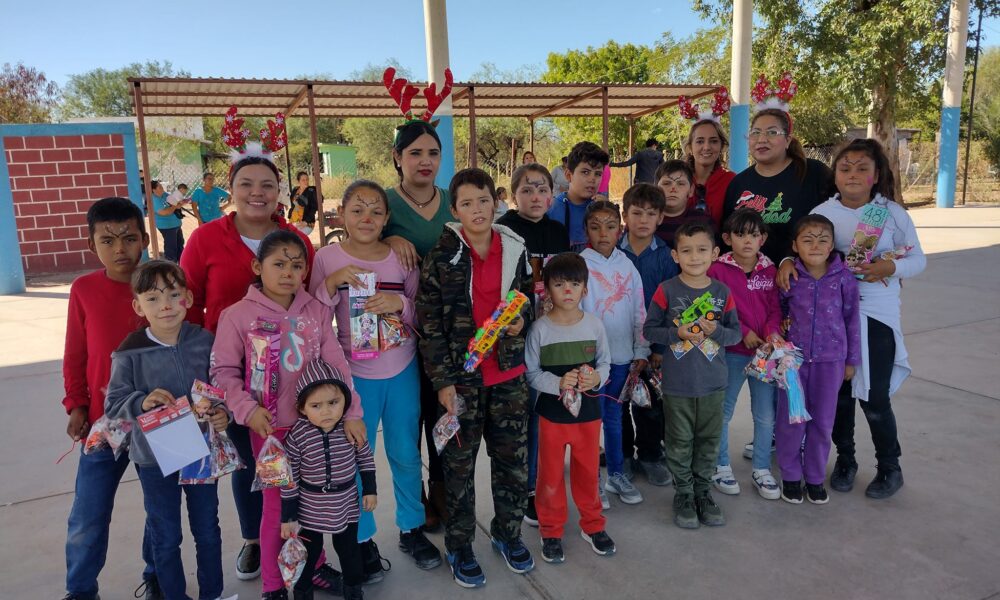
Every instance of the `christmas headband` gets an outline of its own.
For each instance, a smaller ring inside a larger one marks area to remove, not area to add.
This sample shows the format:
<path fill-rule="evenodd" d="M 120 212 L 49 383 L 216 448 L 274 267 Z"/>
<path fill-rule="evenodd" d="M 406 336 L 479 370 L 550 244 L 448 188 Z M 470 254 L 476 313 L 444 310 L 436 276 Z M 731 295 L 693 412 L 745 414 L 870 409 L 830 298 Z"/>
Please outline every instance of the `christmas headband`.
<path fill-rule="evenodd" d="M 445 80 L 441 92 L 437 92 L 436 83 L 430 83 L 422 92 L 427 102 L 427 108 L 419 118 L 415 118 L 411 108 L 412 99 L 418 94 L 418 89 L 403 78 L 395 78 L 396 70 L 392 67 L 388 67 L 383 74 L 383 83 L 407 121 L 396 128 L 398 130 L 414 122 L 426 122 L 436 127 L 438 121 L 431 121 L 434 113 L 451 93 L 454 81 L 451 70 L 446 68 L 444 72 Z"/>
<path fill-rule="evenodd" d="M 716 92 L 709 106 L 709 110 L 702 110 L 703 106 L 701 102 L 694 104 L 687 97 L 683 96 L 679 97 L 678 104 L 681 116 L 685 119 L 697 123 L 703 121 L 709 120 L 718 124 L 721 120 L 721 117 L 729 111 L 731 103 L 727 88 L 721 85 Z"/>
<path fill-rule="evenodd" d="M 777 87 L 772 86 L 764 74 L 759 75 L 751 92 L 751 98 L 756 104 L 756 111 L 768 109 L 777 109 L 789 114 L 789 104 L 796 94 L 798 87 L 793 81 L 790 72 L 785 71 L 777 82 Z"/>
<path fill-rule="evenodd" d="M 249 130 L 244 127 L 244 119 L 237 116 L 237 106 L 232 106 L 226 113 L 224 123 L 221 130 L 223 142 L 233 150 L 230 154 L 231 163 L 234 164 L 245 158 L 256 157 L 272 160 L 272 154 L 287 146 L 287 134 L 285 126 L 285 116 L 281 113 L 276 113 L 274 120 L 267 120 L 267 128 L 262 128 L 259 133 L 260 143 L 247 141 L 250 134 Z"/>

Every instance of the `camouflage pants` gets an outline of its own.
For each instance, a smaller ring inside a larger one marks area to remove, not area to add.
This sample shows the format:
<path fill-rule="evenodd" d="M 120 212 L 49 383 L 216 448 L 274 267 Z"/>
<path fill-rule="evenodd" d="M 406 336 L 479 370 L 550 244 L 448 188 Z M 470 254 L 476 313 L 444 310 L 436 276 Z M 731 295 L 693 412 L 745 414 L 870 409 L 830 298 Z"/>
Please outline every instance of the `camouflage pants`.
<path fill-rule="evenodd" d="M 484 438 L 491 461 L 491 480 L 494 514 L 490 529 L 492 536 L 503 541 L 511 541 L 519 537 L 521 523 L 527 503 L 527 450 L 528 390 L 524 375 L 500 384 L 482 388 L 457 386 L 457 392 L 466 402 L 466 412 L 459 416 L 460 429 L 457 435 L 450 440 L 442 453 L 442 461 L 446 490 L 446 504 L 449 516 L 446 526 L 445 544 L 450 553 L 474 541 L 476 527 L 475 494 L 475 464 L 481 442 Z"/>

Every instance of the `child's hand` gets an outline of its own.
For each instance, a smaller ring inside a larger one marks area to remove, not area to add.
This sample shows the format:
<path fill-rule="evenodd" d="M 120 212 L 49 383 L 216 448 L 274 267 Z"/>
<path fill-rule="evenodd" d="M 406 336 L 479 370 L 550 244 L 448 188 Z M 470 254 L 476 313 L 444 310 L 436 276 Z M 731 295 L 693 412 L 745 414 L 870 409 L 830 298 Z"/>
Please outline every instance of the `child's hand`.
<path fill-rule="evenodd" d="M 378 292 L 368 299 L 365 305 L 365 311 L 376 314 L 380 314 L 400 313 L 403 309 L 403 301 L 401 295 L 393 293 Z"/>
<path fill-rule="evenodd" d="M 457 393 L 454 385 L 450 385 L 438 390 L 438 401 L 446 410 L 449 414 L 456 415 L 454 403 Z"/>
<path fill-rule="evenodd" d="M 376 508 L 377 502 L 377 496 L 373 494 L 374 495 L 364 495 L 362 499 L 362 507 L 364 511 L 368 512 L 372 512 Z"/>
<path fill-rule="evenodd" d="M 564 374 L 560 380 L 560 389 L 575 388 L 579 382 L 579 369 L 574 369 Z"/>
<path fill-rule="evenodd" d="M 781 322 L 781 330 L 783 335 L 787 335 L 791 325 L 791 321 L 790 317 L 785 317 Z"/>
<path fill-rule="evenodd" d="M 846 365 L 845 370 L 844 381 L 848 381 L 852 379 L 854 375 L 856 370 L 853 365 Z"/>
<path fill-rule="evenodd" d="M 388 236 L 382 240 L 390 246 L 397 257 L 400 263 L 406 270 L 411 270 L 420 267 L 420 258 L 412 242 L 400 236 Z"/>
<path fill-rule="evenodd" d="M 141 407 L 144 413 L 150 411 L 159 406 L 172 406 L 176 400 L 169 391 L 158 388 L 148 394 L 144 400 Z"/>
<path fill-rule="evenodd" d="M 781 290 L 788 291 L 790 288 L 790 280 L 793 279 L 798 280 L 798 274 L 794 265 L 794 260 L 783 260 L 779 266 L 775 281 L 778 286 Z"/>
<path fill-rule="evenodd" d="M 360 288 L 364 285 L 357 276 L 371 271 L 352 265 L 348 265 L 332 273 L 326 277 L 325 282 L 328 291 L 331 297 L 337 295 L 337 289 L 342 285 L 348 285 L 356 288 Z"/>
<path fill-rule="evenodd" d="M 691 330 L 696 323 L 689 323 L 678 327 L 678 337 L 682 340 L 688 341 L 695 345 L 700 344 L 705 338 L 703 331 L 696 333 Z"/>
<path fill-rule="evenodd" d="M 290 521 L 292 522 L 281 523 L 281 538 L 286 540 L 290 538 L 296 534 L 299 529 L 299 524 L 295 521 Z"/>
<path fill-rule="evenodd" d="M 592 369 L 586 373 L 581 372 L 578 378 L 579 380 L 578 388 L 581 390 L 592 390 L 600 386 L 601 382 L 601 377 L 599 372 L 595 369 Z"/>
<path fill-rule="evenodd" d="M 227 427 L 230 421 L 228 413 L 222 407 L 214 407 L 208 412 L 210 425 L 218 432 L 224 431 Z"/>
<path fill-rule="evenodd" d="M 698 323 L 701 327 L 703 331 L 705 336 L 709 336 L 716 331 L 718 325 L 717 321 L 707 319 L 703 317 L 698 320 Z"/>
<path fill-rule="evenodd" d="M 649 358 L 649 365 L 651 369 L 658 370 L 662 367 L 662 362 L 663 358 L 662 354 L 656 353 L 652 353 Z"/>
<path fill-rule="evenodd" d="M 263 438 L 267 437 L 274 431 L 271 423 L 273 416 L 270 412 L 258 405 L 248 420 L 246 426 Z"/>
<path fill-rule="evenodd" d="M 521 332 L 524 326 L 525 320 L 519 315 L 507 326 L 505 334 L 509 337 L 513 337 L 518 336 Z"/>
<path fill-rule="evenodd" d="M 631 371 L 641 373 L 647 367 L 649 363 L 646 359 L 636 359 L 632 361 L 631 367 Z"/>
<path fill-rule="evenodd" d="M 784 344 L 785 342 L 783 337 L 777 333 L 772 333 L 769 337 L 767 341 L 773 344 Z"/>
<path fill-rule="evenodd" d="M 344 419 L 344 429 L 346 437 L 351 444 L 357 447 L 362 447 L 367 440 L 367 431 L 363 420 L 359 419 Z"/>
<path fill-rule="evenodd" d="M 85 407 L 77 407 L 72 409 L 69 415 L 69 421 L 67 427 L 67 435 L 76 442 L 86 438 L 90 428 L 90 424 L 88 420 L 88 409 Z"/>
<path fill-rule="evenodd" d="M 743 342 L 746 347 L 750 349 L 755 349 L 765 342 L 754 332 L 751 329 L 743 338 Z"/>
<path fill-rule="evenodd" d="M 872 282 L 881 281 L 893 275 L 896 269 L 895 262 L 891 260 L 885 260 L 878 258 L 869 263 L 862 264 L 858 266 L 857 270 L 859 274 L 863 275 L 863 281 L 868 282 Z"/>

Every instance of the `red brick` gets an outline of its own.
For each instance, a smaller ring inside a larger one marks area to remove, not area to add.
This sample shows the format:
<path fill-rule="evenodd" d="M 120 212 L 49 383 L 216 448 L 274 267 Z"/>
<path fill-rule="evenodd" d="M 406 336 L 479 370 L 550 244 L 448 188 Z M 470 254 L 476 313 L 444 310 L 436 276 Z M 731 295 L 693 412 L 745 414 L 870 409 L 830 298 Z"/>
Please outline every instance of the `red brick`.
<path fill-rule="evenodd" d="M 124 185 L 127 183 L 125 175 L 121 173 L 106 173 L 101 176 L 101 182 L 105 185 Z"/>
<path fill-rule="evenodd" d="M 87 188 L 72 187 L 60 190 L 61 199 L 65 201 L 70 200 L 84 200 L 90 198 L 90 195 Z"/>
<path fill-rule="evenodd" d="M 79 226 L 87 224 L 86 214 L 82 212 L 76 213 L 68 213 L 62 216 L 64 222 L 66 226 L 74 225 Z"/>
<path fill-rule="evenodd" d="M 39 273 L 50 272 L 55 269 L 56 265 L 55 255 L 49 254 L 36 254 L 34 255 L 26 256 L 27 267 L 26 271 L 33 273 Z"/>
<path fill-rule="evenodd" d="M 84 146 L 90 148 L 103 147 L 107 147 L 111 145 L 110 136 L 105 134 L 101 134 L 99 135 L 87 135 L 83 136 L 83 140 Z"/>
<path fill-rule="evenodd" d="M 115 189 L 112 187 L 89 187 L 89 197 L 96 199 L 113 196 L 115 195 Z"/>
<path fill-rule="evenodd" d="M 62 214 L 79 212 L 77 208 L 77 202 L 72 202 L 63 201 L 59 202 L 52 202 L 48 203 L 48 210 L 49 214 Z"/>
<path fill-rule="evenodd" d="M 11 150 L 24 149 L 24 138 L 20 137 L 5 137 L 3 140 L 3 144 L 6 150 Z"/>
<path fill-rule="evenodd" d="M 28 174 L 28 166 L 24 164 L 13 163 L 8 165 L 8 173 L 11 178 L 25 176 Z"/>
<path fill-rule="evenodd" d="M 45 215 L 49 214 L 49 204 L 42 202 L 37 203 L 33 202 L 24 202 L 15 205 L 16 216 L 32 216 Z"/>
<path fill-rule="evenodd" d="M 79 148 L 83 147 L 83 141 L 81 136 L 56 136 L 54 139 L 56 148 Z"/>
<path fill-rule="evenodd" d="M 113 172 L 120 173 L 124 173 L 126 172 L 124 160 L 115 160 L 113 166 Z"/>
<path fill-rule="evenodd" d="M 74 238 L 76 239 L 71 239 L 66 242 L 69 250 L 74 251 L 89 251 L 89 243 L 88 239 L 84 238 Z"/>
<path fill-rule="evenodd" d="M 103 173 L 112 172 L 113 166 L 112 161 L 87 161 L 87 173 Z"/>
<path fill-rule="evenodd" d="M 55 189 L 69 187 L 73 186 L 73 180 L 74 176 L 68 175 L 53 175 L 45 178 L 46 187 L 50 189 Z"/>
<path fill-rule="evenodd" d="M 53 253 L 66 252 L 66 240 L 58 239 L 51 241 L 39 242 L 39 254 L 49 254 Z"/>
<path fill-rule="evenodd" d="M 82 162 L 68 162 L 69 160 L 68 151 L 66 151 L 67 155 L 66 162 L 59 162 L 57 166 L 59 175 L 69 175 L 85 173 L 86 171 L 86 163 Z"/>
<path fill-rule="evenodd" d="M 36 227 L 36 217 L 15 217 L 16 230 L 28 229 L 32 229 Z"/>
<path fill-rule="evenodd" d="M 31 203 L 31 192 L 24 190 L 12 191 L 12 199 L 15 204 L 24 203 Z"/>
<path fill-rule="evenodd" d="M 99 151 L 100 159 L 105 160 L 124 159 L 124 148 L 120 147 L 115 147 L 101 148 Z"/>
<path fill-rule="evenodd" d="M 122 134 L 110 134 L 110 141 L 112 146 L 122 147 L 124 144 L 124 140 Z"/>
<path fill-rule="evenodd" d="M 51 149 L 42 151 L 42 159 L 47 162 L 52 162 L 69 161 L 71 158 L 70 150 L 66 149 Z"/>
<path fill-rule="evenodd" d="M 115 189 L 115 196 L 127 198 L 129 197 L 128 187 L 123 185 L 124 186 L 117 186 Z"/>
<path fill-rule="evenodd" d="M 38 254 L 38 242 L 19 242 L 20 249 L 22 256 L 33 255 Z"/>
<path fill-rule="evenodd" d="M 57 270 L 64 271 L 73 270 L 84 266 L 87 262 L 87 253 L 78 251 L 63 253 L 56 255 Z"/>
<path fill-rule="evenodd" d="M 44 187 L 44 177 L 19 177 L 13 180 L 15 189 L 23 190 L 28 189 L 40 189 Z"/>
<path fill-rule="evenodd" d="M 102 178 L 100 174 L 88 174 L 75 175 L 73 179 L 75 186 L 85 187 L 102 185 Z"/>
<path fill-rule="evenodd" d="M 29 149 L 39 149 L 54 148 L 54 139 L 50 136 L 31 136 L 25 138 L 25 147 Z"/>
<path fill-rule="evenodd" d="M 45 228 L 40 229 L 32 229 L 21 231 L 21 240 L 27 242 L 35 242 L 48 241 L 53 239 L 53 235 L 52 230 Z"/>
<path fill-rule="evenodd" d="M 61 240 L 74 239 L 80 237 L 80 226 L 73 226 L 71 227 L 58 227 L 52 229 L 52 239 Z"/>
<path fill-rule="evenodd" d="M 56 164 L 49 162 L 44 162 L 40 163 L 33 163 L 28 166 L 29 174 L 35 176 L 56 175 L 57 171 L 57 167 Z"/>
<path fill-rule="evenodd" d="M 93 148 L 75 148 L 71 150 L 72 160 L 77 161 L 97 160 L 99 156 L 98 150 Z"/>
<path fill-rule="evenodd" d="M 51 202 L 60 200 L 60 193 L 58 189 L 36 189 L 31 191 L 32 202 Z"/>
<path fill-rule="evenodd" d="M 65 223 L 65 219 L 63 215 L 59 214 L 53 214 L 40 216 L 34 218 L 37 227 L 42 228 L 63 227 Z"/>
<path fill-rule="evenodd" d="M 9 162 L 27 163 L 34 162 L 41 162 L 41 152 L 38 150 L 14 150 L 10 152 L 10 158 Z"/>

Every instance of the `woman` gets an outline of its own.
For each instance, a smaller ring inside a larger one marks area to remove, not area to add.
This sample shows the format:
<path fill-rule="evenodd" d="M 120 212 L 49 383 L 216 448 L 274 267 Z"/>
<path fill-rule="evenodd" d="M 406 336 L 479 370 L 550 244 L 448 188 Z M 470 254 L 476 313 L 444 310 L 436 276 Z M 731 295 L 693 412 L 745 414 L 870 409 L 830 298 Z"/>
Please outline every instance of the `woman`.
<path fill-rule="evenodd" d="M 719 122 L 712 119 L 703 119 L 693 124 L 684 146 L 686 160 L 695 173 L 694 190 L 690 204 L 692 208 L 699 208 L 707 212 L 712 219 L 717 231 L 721 228 L 724 198 L 728 185 L 736 175 L 724 166 L 722 158 L 723 152 L 728 146 L 728 140 Z"/>
<path fill-rule="evenodd" d="M 307 236 L 312 232 L 315 226 L 318 203 L 316 188 L 309 185 L 309 177 L 306 172 L 301 171 L 296 174 L 297 187 L 291 191 L 290 196 L 291 206 L 288 211 L 288 220 L 303 233 Z"/>
<path fill-rule="evenodd" d="M 525 151 L 522 156 L 522 165 L 532 164 L 537 162 L 535 156 L 532 151 Z"/>

